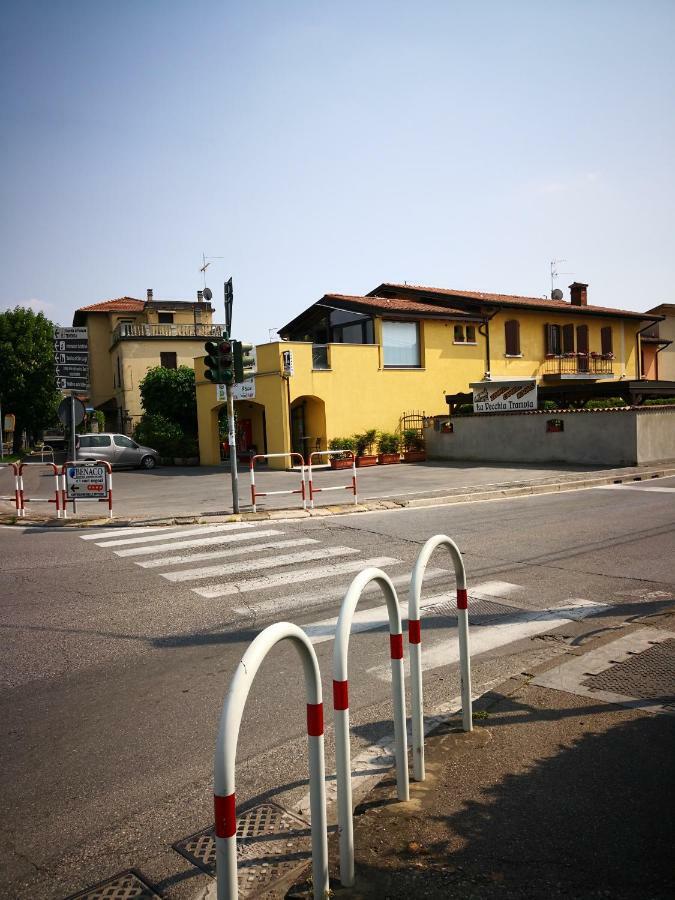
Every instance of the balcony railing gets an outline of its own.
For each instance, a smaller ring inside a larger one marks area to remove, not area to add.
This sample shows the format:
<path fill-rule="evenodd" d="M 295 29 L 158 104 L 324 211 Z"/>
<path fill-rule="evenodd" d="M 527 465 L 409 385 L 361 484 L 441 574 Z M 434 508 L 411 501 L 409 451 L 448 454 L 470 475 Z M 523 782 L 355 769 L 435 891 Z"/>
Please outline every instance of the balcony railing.
<path fill-rule="evenodd" d="M 588 354 L 574 353 L 576 354 L 547 355 L 545 362 L 543 374 L 551 376 L 573 376 L 594 378 L 592 377 L 613 376 L 613 355 L 592 353 Z"/>
<path fill-rule="evenodd" d="M 203 324 L 199 323 L 191 324 L 143 324 L 121 323 L 113 330 L 111 338 L 111 346 L 121 340 L 130 339 L 169 339 L 173 338 L 190 339 L 221 337 L 225 328 L 224 324 Z"/>
<path fill-rule="evenodd" d="M 330 368 L 328 349 L 328 345 L 320 344 L 312 344 L 312 368 L 315 370 L 329 370 Z"/>

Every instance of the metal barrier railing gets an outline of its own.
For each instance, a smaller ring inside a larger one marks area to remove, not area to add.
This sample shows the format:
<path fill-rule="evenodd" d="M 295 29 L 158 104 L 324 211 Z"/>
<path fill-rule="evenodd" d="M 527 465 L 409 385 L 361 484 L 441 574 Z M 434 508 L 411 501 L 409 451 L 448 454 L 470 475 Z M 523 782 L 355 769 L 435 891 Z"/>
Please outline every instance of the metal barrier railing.
<path fill-rule="evenodd" d="M 311 510 L 314 508 L 314 494 L 324 491 L 349 490 L 353 492 L 354 500 L 354 505 L 358 503 L 355 454 L 349 450 L 318 450 L 310 453 L 307 467 L 308 477 L 309 501 Z M 351 464 L 352 474 L 350 484 L 345 485 L 325 486 L 317 488 L 313 486 L 313 465 L 312 461 L 313 457 L 324 456 L 343 456 L 343 454 L 350 454 L 347 458 L 351 458 Z"/>
<path fill-rule="evenodd" d="M 18 473 L 19 491 L 21 507 L 25 517 L 25 508 L 27 503 L 54 503 L 58 518 L 62 518 L 62 512 L 65 513 L 65 507 L 62 511 L 60 500 L 59 481 L 59 472 L 56 464 L 47 462 L 23 462 L 18 464 Z M 35 467 L 47 467 L 51 470 L 54 477 L 54 497 L 26 497 L 23 479 L 23 472 L 25 468 L 32 468 Z"/>
<path fill-rule="evenodd" d="M 17 511 L 17 517 L 21 518 L 26 515 L 22 505 L 20 473 L 19 468 L 19 464 L 11 462 L 13 463 L 4 463 L 0 464 L 0 469 L 10 468 L 13 470 L 14 478 L 14 496 L 0 496 L 0 500 L 2 500 L 14 503 Z"/>
<path fill-rule="evenodd" d="M 258 454 L 251 457 L 249 465 L 251 497 L 253 512 L 257 511 L 256 497 L 287 494 L 301 494 L 302 500 L 302 508 L 306 510 L 305 469 L 305 464 L 303 455 L 294 451 L 289 453 L 280 453 Z M 255 473 L 254 469 L 256 460 L 260 459 L 279 458 L 290 458 L 291 459 L 296 458 L 300 459 L 301 479 L 301 485 L 300 489 L 260 492 L 256 491 L 255 484 Z"/>
<path fill-rule="evenodd" d="M 354 882 L 354 855 L 348 686 L 348 647 L 352 620 L 356 607 L 365 587 L 375 581 L 384 593 L 389 618 L 396 770 L 398 799 L 407 801 L 409 797 L 403 655 L 403 639 L 399 604 L 395 588 L 389 577 L 381 569 L 367 568 L 360 572 L 353 580 L 343 600 L 337 624 L 334 645 L 333 691 L 340 865 L 341 882 L 343 886 L 352 886 Z"/>
<path fill-rule="evenodd" d="M 249 692 L 257 672 L 270 650 L 279 642 L 289 638 L 298 652 L 303 666 L 307 707 L 307 721 L 313 873 L 313 892 L 315 900 L 324 900 L 329 892 L 325 779 L 323 709 L 321 679 L 317 657 L 310 640 L 301 628 L 291 623 L 283 622 L 268 626 L 251 643 L 235 671 L 223 707 L 219 726 L 214 763 L 214 793 L 217 893 L 218 900 L 236 900 L 238 893 L 236 838 L 237 825 L 236 816 L 235 773 L 236 750 L 242 715 Z"/>
<path fill-rule="evenodd" d="M 76 502 L 105 502 L 108 506 L 108 517 L 113 519 L 112 465 L 104 460 L 95 461 L 66 461 L 61 468 L 61 494 L 64 519 L 67 515 L 67 501 L 73 502 L 73 512 L 76 512 Z M 89 472 L 93 481 L 84 485 L 87 489 L 83 494 L 79 493 L 75 496 L 69 481 L 78 476 L 72 470 L 82 469 Z M 104 468 L 104 480 L 101 487 L 100 474 L 94 470 L 98 467 Z"/>
<path fill-rule="evenodd" d="M 41 462 L 44 463 L 45 461 L 45 454 L 52 456 L 51 462 L 53 463 L 55 462 L 54 451 L 53 447 L 47 444 L 45 444 L 40 447 L 41 457 Z"/>
<path fill-rule="evenodd" d="M 454 565 L 457 591 L 458 634 L 459 638 L 461 691 L 463 730 L 467 732 L 472 730 L 472 712 L 470 656 L 468 621 L 468 600 L 465 570 L 462 555 L 454 541 L 446 535 L 436 535 L 429 539 L 421 549 L 411 575 L 408 617 L 408 627 L 410 654 L 412 742 L 413 746 L 413 772 L 415 780 L 421 781 L 425 779 L 421 645 L 420 599 L 424 574 L 431 555 L 439 547 L 445 547 L 449 552 Z"/>

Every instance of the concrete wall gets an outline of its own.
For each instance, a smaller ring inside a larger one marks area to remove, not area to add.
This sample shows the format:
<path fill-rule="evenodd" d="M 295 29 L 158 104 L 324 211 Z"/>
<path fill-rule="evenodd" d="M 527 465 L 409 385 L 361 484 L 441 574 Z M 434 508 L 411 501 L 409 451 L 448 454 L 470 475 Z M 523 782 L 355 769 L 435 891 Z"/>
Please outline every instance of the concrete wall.
<path fill-rule="evenodd" d="M 675 407 L 647 407 L 639 409 L 495 415 L 457 416 L 452 419 L 454 431 L 447 434 L 429 427 L 425 429 L 428 458 L 434 459 L 515 462 L 527 463 L 542 462 L 615 466 L 641 464 L 675 459 Z M 547 422 L 552 419 L 561 420 L 565 429 L 561 432 L 547 432 Z"/>

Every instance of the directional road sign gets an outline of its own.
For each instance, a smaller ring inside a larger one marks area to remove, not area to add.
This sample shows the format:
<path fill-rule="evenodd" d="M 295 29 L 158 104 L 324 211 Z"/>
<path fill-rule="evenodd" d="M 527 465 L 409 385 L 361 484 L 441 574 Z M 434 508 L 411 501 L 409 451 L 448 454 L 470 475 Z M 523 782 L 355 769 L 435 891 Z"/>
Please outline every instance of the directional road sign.
<path fill-rule="evenodd" d="M 57 385 L 60 390 L 87 390 L 89 386 L 88 349 L 87 327 L 54 327 L 54 349 Z"/>

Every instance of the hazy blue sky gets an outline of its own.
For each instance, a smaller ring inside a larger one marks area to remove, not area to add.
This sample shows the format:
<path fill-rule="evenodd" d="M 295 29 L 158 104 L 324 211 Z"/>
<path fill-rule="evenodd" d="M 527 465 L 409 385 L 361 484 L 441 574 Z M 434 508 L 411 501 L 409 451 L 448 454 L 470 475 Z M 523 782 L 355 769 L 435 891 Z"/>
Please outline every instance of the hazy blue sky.
<path fill-rule="evenodd" d="M 592 2 L 467 2 L 328 2 L 179 0 L 4 0 L 0 42 L 2 253 L 0 307 L 29 303 L 68 325 L 77 306 L 123 295 L 191 299 L 202 284 L 198 270 L 202 251 L 215 257 L 209 279 L 222 321 L 222 281 L 232 273 L 235 286 L 235 331 L 258 342 L 328 291 L 362 294 L 386 279 L 464 289 L 541 295 L 550 291 L 549 260 L 563 256 L 561 287 L 575 279 L 589 282 L 589 302 L 640 310 L 675 298 L 675 178 L 675 1 Z"/>

